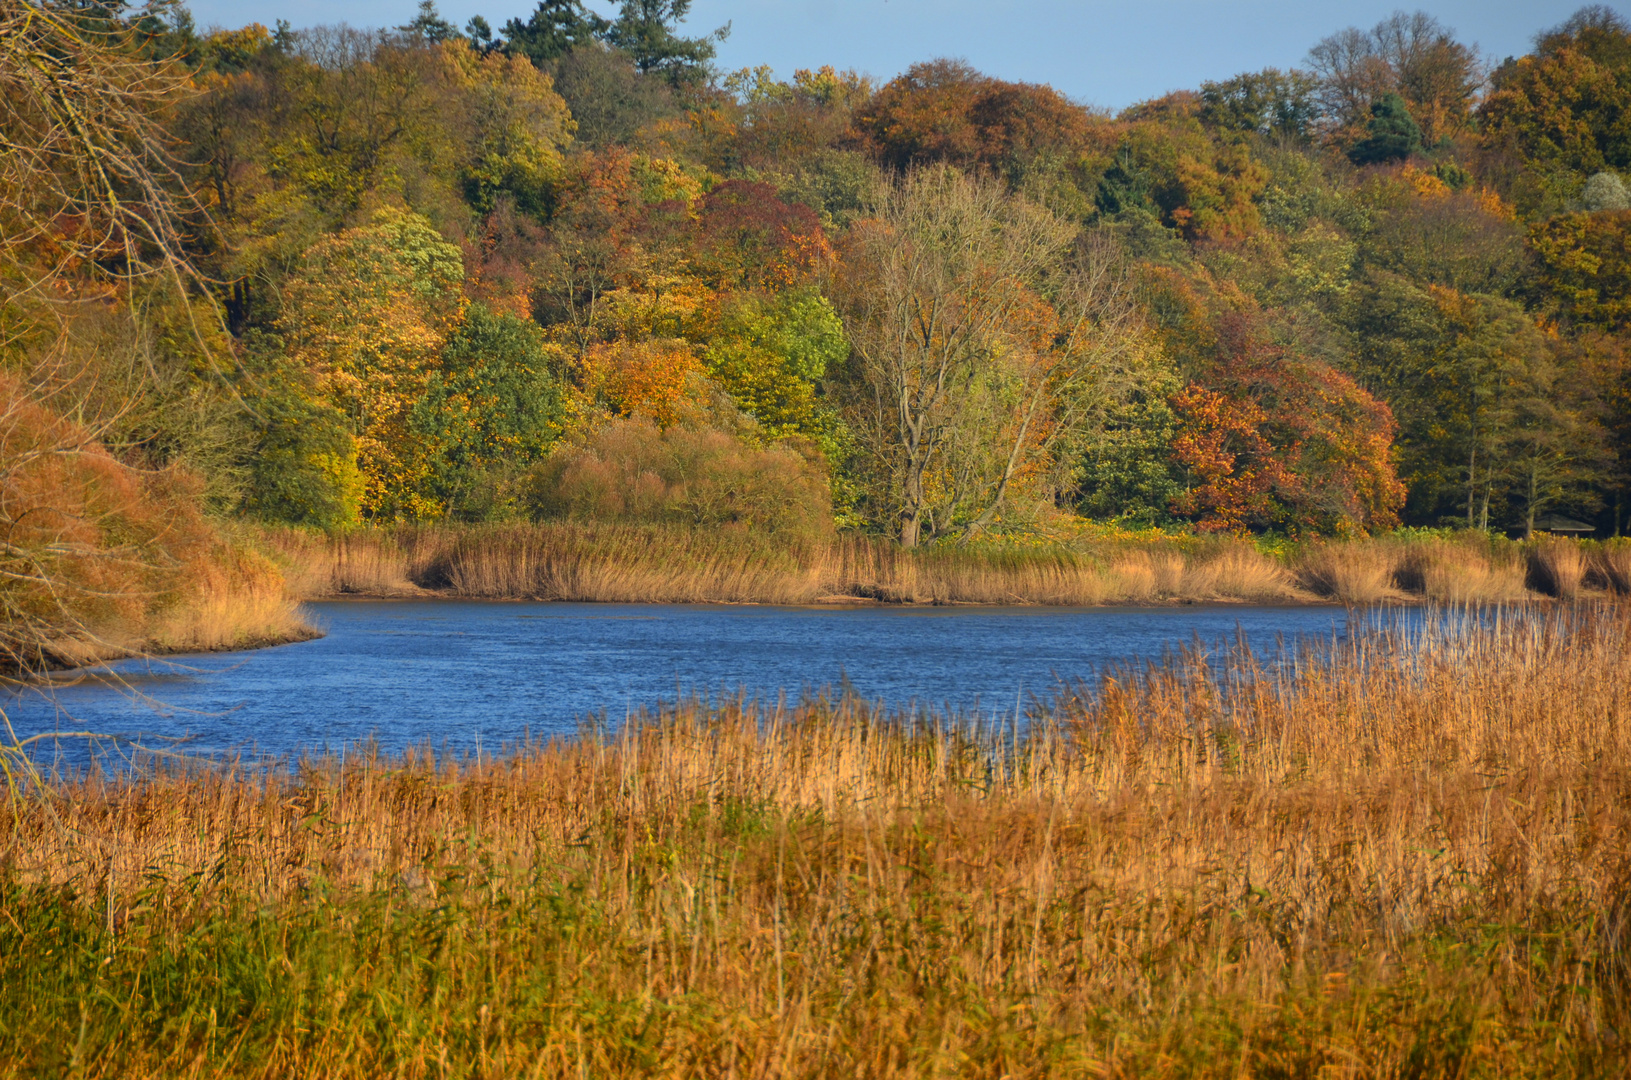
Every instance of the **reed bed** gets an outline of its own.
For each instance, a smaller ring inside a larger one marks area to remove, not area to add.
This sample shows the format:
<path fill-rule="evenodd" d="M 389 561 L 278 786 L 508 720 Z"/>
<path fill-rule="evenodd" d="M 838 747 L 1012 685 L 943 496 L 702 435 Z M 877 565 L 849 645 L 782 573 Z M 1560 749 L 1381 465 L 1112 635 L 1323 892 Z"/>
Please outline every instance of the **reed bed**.
<path fill-rule="evenodd" d="M 776 544 L 750 533 L 587 523 L 551 523 L 515 526 L 396 528 L 329 537 L 295 530 L 269 530 L 262 541 L 284 563 L 292 591 L 308 599 L 343 595 L 408 596 L 436 594 L 467 597 L 626 602 L 712 602 L 804 604 L 829 601 L 1082 605 L 1183 600 L 1289 602 L 1309 599 L 1285 567 L 1246 542 L 1226 540 L 1147 548 L 1106 545 L 1086 552 L 1065 546 L 938 548 L 909 551 L 883 539 L 847 535 L 829 541 Z"/>
<path fill-rule="evenodd" d="M 1631 595 L 1631 539 L 1616 538 L 1596 546 L 1591 552 L 1587 579 L 1589 583 L 1620 596 Z"/>
<path fill-rule="evenodd" d="M 85 631 L 63 634 L 49 642 L 47 667 L 70 668 L 136 656 L 244 650 L 310 639 L 319 634 L 305 619 L 299 597 L 288 586 L 279 566 L 246 543 L 215 543 L 208 559 L 195 559 L 187 569 L 180 587 L 168 594 L 152 598 L 152 605 L 129 616 L 100 619 Z M 6 669 L 0 677 L 15 678 L 23 673 Z"/>
<path fill-rule="evenodd" d="M 1479 533 L 1384 536 L 1363 540 L 1311 542 L 1270 554 L 1246 539 L 1197 537 L 1135 538 L 1022 546 L 997 544 L 906 550 L 882 538 L 847 535 L 826 540 L 773 542 L 752 532 L 584 522 L 525 525 L 397 527 L 330 536 L 293 530 L 266 530 L 259 541 L 284 565 L 292 594 L 309 599 L 349 595 L 392 597 L 447 595 L 474 598 L 630 602 L 807 604 L 848 600 L 905 603 L 1090 605 L 1189 602 L 1301 603 L 1321 601 L 1359 605 L 1420 600 L 1448 605 L 1631 594 L 1631 544 L 1547 538 L 1520 544 Z"/>
<path fill-rule="evenodd" d="M 1246 651 L 1191 652 L 1079 686 L 1007 719 L 885 714 L 858 701 L 811 700 L 797 707 L 691 705 L 489 759 L 418 753 L 390 761 L 362 751 L 285 770 L 183 769 L 74 779 L 19 793 L 0 830 L 0 1075 L 165 1076 L 1588 1076 L 1623 1076 L 1631 997 L 1631 617 L 1621 608 L 1584 605 L 1527 612 L 1463 610 L 1373 626 L 1350 639 L 1260 662 Z"/>

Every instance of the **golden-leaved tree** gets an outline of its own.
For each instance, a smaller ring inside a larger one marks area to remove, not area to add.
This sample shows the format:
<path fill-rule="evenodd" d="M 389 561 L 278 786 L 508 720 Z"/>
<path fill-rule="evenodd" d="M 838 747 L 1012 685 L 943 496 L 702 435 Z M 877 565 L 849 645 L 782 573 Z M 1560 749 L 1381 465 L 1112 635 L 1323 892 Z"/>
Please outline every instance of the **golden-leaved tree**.
<path fill-rule="evenodd" d="M 279 327 L 290 360 L 310 373 L 319 394 L 348 416 L 356 444 L 356 467 L 361 472 L 360 512 L 375 519 L 438 517 L 442 508 L 426 493 L 431 453 L 408 424 L 413 407 L 425 390 L 447 339 L 464 312 L 462 255 L 421 216 L 388 206 L 375 212 L 367 222 L 323 240 L 309 251 L 302 269 L 286 283 Z"/>

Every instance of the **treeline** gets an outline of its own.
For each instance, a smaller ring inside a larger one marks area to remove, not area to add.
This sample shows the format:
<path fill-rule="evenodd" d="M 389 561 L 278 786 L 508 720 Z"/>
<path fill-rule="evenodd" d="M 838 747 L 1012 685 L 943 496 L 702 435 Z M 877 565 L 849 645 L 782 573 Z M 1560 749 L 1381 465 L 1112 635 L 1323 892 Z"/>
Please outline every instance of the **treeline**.
<path fill-rule="evenodd" d="M 601 19 L 573 0 L 545 0 L 527 17 L 449 25 L 428 1 L 402 27 L 199 30 L 180 6 L 21 0 L 78 34 L 40 49 L 69 71 L 100 63 L 124 81 L 127 115 L 107 121 L 151 153 L 110 187 L 150 230 L 89 204 L 32 205 L 30 191 L 6 191 L 9 279 L 3 344 L 18 387 L 90 427 L 110 455 L 147 469 L 186 468 L 212 512 L 334 529 L 367 522 L 568 518 L 726 525 L 797 536 L 864 528 L 914 544 L 1044 524 L 1061 514 L 1204 531 L 1361 535 L 1401 524 L 1523 529 L 1562 513 L 1617 535 L 1625 518 L 1631 283 L 1631 26 L 1604 6 L 1538 35 L 1532 53 L 1493 65 L 1428 15 L 1401 15 L 1315 43 L 1302 69 L 1253 72 L 1109 113 L 945 59 L 921 63 L 882 85 L 851 71 L 717 71 L 713 35 L 686 36 L 687 0 L 626 0 L 617 19 Z M 6 138 L 42 137 L 10 113 Z M 50 169 L 79 168 L 69 146 Z"/>

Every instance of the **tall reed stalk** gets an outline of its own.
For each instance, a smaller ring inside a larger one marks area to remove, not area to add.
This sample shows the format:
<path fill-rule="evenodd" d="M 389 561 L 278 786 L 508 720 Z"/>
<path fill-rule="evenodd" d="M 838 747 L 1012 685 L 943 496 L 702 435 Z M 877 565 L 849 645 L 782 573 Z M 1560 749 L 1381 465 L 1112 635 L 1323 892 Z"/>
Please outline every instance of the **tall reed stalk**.
<path fill-rule="evenodd" d="M 1245 542 L 1217 541 L 1153 550 L 1111 547 L 1083 552 L 1060 545 L 1038 547 L 906 550 L 887 540 L 858 536 L 781 545 L 749 533 L 573 522 L 514 526 L 396 528 L 329 537 L 292 530 L 269 530 L 266 544 L 282 556 L 293 590 L 311 598 L 351 594 L 407 596 L 436 592 L 475 598 L 524 598 L 588 601 L 808 603 L 839 600 L 878 600 L 889 602 L 1085 605 L 1179 599 L 1283 602 L 1306 598 L 1286 569 Z"/>

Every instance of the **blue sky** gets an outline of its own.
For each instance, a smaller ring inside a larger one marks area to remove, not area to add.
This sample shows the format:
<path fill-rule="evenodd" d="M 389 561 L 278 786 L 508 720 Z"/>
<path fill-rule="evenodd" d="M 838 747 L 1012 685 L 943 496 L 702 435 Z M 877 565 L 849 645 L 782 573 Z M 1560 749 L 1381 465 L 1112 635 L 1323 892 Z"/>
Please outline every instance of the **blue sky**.
<path fill-rule="evenodd" d="M 730 21 L 733 30 L 718 59 L 726 70 L 767 63 L 785 78 L 795 69 L 829 63 L 887 79 L 915 61 L 941 56 L 962 57 L 986 73 L 1007 79 L 1049 83 L 1079 101 L 1113 108 L 1250 69 L 1297 66 L 1318 39 L 1348 25 L 1370 26 L 1402 5 L 1396 2 L 1293 0 L 1156 0 L 1103 2 L 955 0 L 696 0 L 686 26 L 695 35 Z M 1581 0 L 1445 0 L 1420 6 L 1495 60 L 1527 51 L 1534 32 L 1562 21 L 1581 5 Z M 191 7 L 200 25 L 238 26 L 255 20 L 270 25 L 281 16 L 297 26 L 345 21 L 357 26 L 397 25 L 412 17 L 418 0 L 193 0 Z M 478 12 L 495 25 L 531 11 L 534 0 L 439 0 L 443 15 L 460 24 Z M 590 5 L 609 14 L 616 4 L 601 0 Z M 1626 1 L 1609 5 L 1630 15 Z"/>

